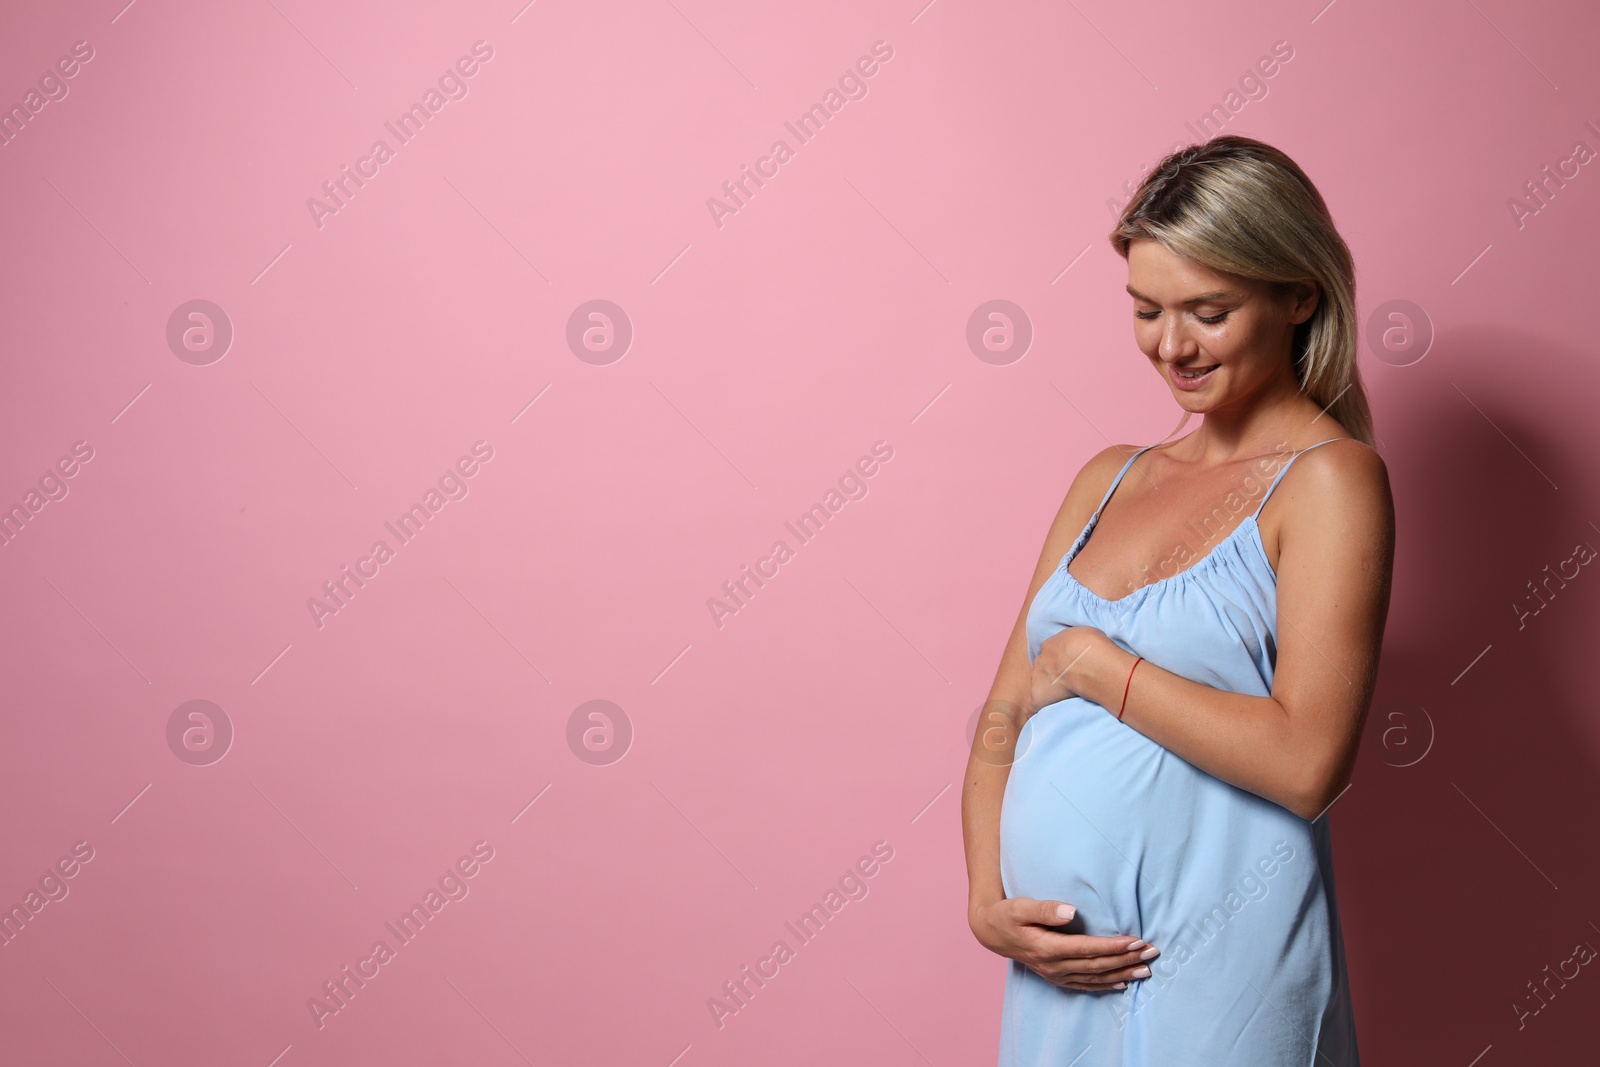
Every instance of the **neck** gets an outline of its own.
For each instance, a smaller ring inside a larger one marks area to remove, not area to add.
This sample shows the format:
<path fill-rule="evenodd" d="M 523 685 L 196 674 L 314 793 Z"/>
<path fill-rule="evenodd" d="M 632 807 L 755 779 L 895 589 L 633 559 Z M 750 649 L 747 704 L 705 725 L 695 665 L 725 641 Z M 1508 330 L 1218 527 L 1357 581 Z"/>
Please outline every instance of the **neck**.
<path fill-rule="evenodd" d="M 1250 395 L 1204 414 L 1202 425 L 1190 437 L 1198 462 L 1219 464 L 1255 456 L 1286 441 L 1293 447 L 1303 447 L 1313 428 L 1309 425 L 1323 410 L 1303 392 L 1286 358 L 1283 371 Z M 1326 425 L 1330 432 L 1337 432 L 1330 420 Z"/>

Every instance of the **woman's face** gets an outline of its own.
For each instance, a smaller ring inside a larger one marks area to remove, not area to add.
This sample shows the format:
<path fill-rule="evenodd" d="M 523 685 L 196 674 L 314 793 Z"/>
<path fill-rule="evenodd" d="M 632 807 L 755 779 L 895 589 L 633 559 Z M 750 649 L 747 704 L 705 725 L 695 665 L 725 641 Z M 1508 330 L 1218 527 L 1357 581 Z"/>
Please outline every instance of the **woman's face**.
<path fill-rule="evenodd" d="M 1301 282 L 1291 294 L 1275 297 L 1269 283 L 1218 273 L 1175 253 L 1151 238 L 1131 241 L 1127 258 L 1129 273 L 1128 291 L 1134 300 L 1135 335 L 1138 346 L 1164 378 L 1181 408 L 1203 414 L 1260 394 L 1278 385 L 1297 390 L 1291 359 L 1294 326 L 1309 319 L 1317 306 L 1317 286 Z"/>

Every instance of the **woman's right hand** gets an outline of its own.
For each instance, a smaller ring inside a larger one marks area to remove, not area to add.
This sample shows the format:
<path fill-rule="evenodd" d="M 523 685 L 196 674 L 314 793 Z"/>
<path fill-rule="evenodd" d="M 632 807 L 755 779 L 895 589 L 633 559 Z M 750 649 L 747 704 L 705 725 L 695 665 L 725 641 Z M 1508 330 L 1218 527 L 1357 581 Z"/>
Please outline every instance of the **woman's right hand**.
<path fill-rule="evenodd" d="M 1058 987 L 1086 991 L 1102 991 L 1125 988 L 1127 982 L 1150 976 L 1146 962 L 1159 954 L 1159 950 L 1132 936 L 1101 937 L 1063 932 L 1052 928 L 1067 925 L 1077 915 L 1074 906 L 1062 902 L 1020 898 L 1005 898 L 974 907 L 968 919 L 974 934 L 982 945 L 1001 956 L 1018 961 Z"/>

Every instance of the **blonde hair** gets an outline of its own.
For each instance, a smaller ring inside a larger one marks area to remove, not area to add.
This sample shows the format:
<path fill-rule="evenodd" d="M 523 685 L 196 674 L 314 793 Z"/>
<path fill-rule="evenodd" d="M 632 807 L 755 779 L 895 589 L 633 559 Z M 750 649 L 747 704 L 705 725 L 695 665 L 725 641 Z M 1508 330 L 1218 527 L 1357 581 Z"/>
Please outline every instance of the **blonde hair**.
<path fill-rule="evenodd" d="M 1148 174 L 1121 213 L 1109 240 L 1125 260 L 1132 240 L 1146 237 L 1214 271 L 1267 282 L 1281 296 L 1294 282 L 1311 281 L 1320 287 L 1320 300 L 1311 318 L 1295 327 L 1292 360 L 1300 389 L 1361 442 L 1375 446 L 1370 409 L 1357 364 L 1358 340 L 1353 259 L 1319 192 L 1298 165 L 1279 149 L 1250 138 L 1228 134 L 1170 153 Z"/>

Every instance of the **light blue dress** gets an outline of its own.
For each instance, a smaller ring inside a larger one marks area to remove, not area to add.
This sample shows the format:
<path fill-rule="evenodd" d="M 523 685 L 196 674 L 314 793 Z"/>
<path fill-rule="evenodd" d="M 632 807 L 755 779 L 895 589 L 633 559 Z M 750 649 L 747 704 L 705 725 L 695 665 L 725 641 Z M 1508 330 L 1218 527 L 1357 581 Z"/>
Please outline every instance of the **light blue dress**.
<path fill-rule="evenodd" d="M 1149 978 L 1130 981 L 1125 990 L 1093 993 L 1059 988 L 1012 960 L 1005 990 L 1000 1067 L 1356 1067 L 1359 1063 L 1334 888 L 1327 815 L 1310 821 L 1188 764 L 1087 698 L 1072 697 L 1041 708 L 1021 730 L 1003 801 L 1000 834 L 1002 882 L 1007 896 L 1066 901 L 1078 909 L 1068 933 L 1138 936 L 1161 949 Z M 1141 449 L 1125 464 L 1081 534 L 1031 602 L 1025 623 L 1030 664 L 1046 639 L 1069 625 L 1097 626 L 1119 646 L 1182 678 L 1234 692 L 1270 696 L 1277 652 L 1276 582 L 1256 524 L 1262 507 L 1302 449 L 1279 471 L 1255 511 L 1192 566 L 1113 601 L 1092 594 L 1066 571 Z"/>

